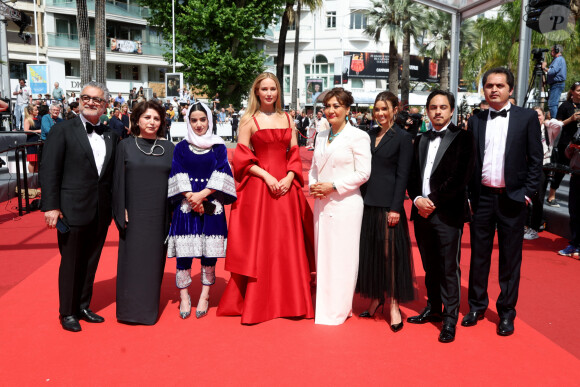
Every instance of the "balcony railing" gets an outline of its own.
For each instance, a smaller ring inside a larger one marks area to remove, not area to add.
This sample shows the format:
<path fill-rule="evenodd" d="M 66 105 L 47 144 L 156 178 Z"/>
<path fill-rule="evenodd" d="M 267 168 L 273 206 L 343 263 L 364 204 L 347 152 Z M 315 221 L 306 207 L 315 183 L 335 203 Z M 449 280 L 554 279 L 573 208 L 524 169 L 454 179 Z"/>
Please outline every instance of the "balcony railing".
<path fill-rule="evenodd" d="M 79 44 L 78 35 L 53 33 L 48 33 L 48 47 L 74 48 L 79 49 Z M 151 55 L 160 56 L 164 53 L 165 43 L 142 42 L 141 45 L 143 55 Z M 90 41 L 91 49 L 95 50 L 95 43 L 94 36 L 91 36 Z M 110 52 L 110 40 L 107 38 L 107 51 Z M 139 55 L 137 54 L 126 54 L 129 55 Z"/>
<path fill-rule="evenodd" d="M 113 4 L 107 2 L 105 8 L 105 13 L 127 17 L 145 18 L 149 16 L 149 9 L 147 8 L 130 4 L 119 3 Z M 45 6 L 59 7 L 73 9 L 77 9 L 76 1 L 66 0 L 46 0 Z M 95 8 L 95 0 L 87 0 L 87 9 L 94 12 Z"/>

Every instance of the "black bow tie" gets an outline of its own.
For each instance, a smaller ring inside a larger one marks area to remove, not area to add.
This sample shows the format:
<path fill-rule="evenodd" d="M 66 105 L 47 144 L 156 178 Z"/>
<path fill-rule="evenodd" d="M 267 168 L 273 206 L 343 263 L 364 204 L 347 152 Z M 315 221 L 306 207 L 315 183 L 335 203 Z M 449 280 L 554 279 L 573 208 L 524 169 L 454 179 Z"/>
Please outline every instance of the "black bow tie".
<path fill-rule="evenodd" d="M 430 130 L 426 133 L 427 135 L 431 141 L 439 137 L 439 138 L 443 138 L 444 134 L 445 136 L 445 132 L 444 130 L 438 131 L 434 130 Z"/>
<path fill-rule="evenodd" d="M 496 111 L 490 111 L 490 115 L 491 119 L 494 119 L 499 116 L 506 117 L 509 111 L 509 109 L 505 109 L 507 110 L 502 110 L 498 112 Z"/>
<path fill-rule="evenodd" d="M 94 125 L 88 122 L 86 124 L 86 129 L 88 134 L 91 134 L 93 131 L 99 135 L 102 135 L 104 131 L 104 127 L 101 125 Z"/>

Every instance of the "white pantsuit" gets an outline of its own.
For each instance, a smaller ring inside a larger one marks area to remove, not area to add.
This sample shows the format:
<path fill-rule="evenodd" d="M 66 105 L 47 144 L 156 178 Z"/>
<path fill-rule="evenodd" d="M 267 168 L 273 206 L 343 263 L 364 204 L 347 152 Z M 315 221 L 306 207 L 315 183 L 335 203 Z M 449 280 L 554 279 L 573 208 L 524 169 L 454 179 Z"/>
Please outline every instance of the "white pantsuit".
<path fill-rule="evenodd" d="M 328 144 L 329 130 L 321 131 L 317 137 L 315 150 L 309 175 L 309 185 L 319 182 L 334 183 L 336 190 L 324 199 L 315 199 L 314 212 L 315 247 L 317 266 L 317 284 L 315 324 L 340 325 L 350 316 L 358 269 L 360 232 L 364 205 L 359 187 L 369 179 L 371 168 L 370 138 L 366 133 L 348 124 L 332 142 Z"/>

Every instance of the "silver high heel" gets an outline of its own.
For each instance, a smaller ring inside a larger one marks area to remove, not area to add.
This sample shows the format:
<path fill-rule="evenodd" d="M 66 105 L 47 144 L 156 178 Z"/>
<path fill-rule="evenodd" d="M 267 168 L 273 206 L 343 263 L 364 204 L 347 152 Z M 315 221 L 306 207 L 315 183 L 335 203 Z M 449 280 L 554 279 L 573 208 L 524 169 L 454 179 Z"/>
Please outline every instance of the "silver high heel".
<path fill-rule="evenodd" d="M 181 309 L 181 300 L 180 303 L 179 309 L 180 313 L 180 317 L 183 319 L 185 319 L 189 317 L 191 313 L 191 299 L 188 293 L 189 311 L 185 312 L 182 312 Z M 197 311 L 196 314 L 197 316 Z"/>
<path fill-rule="evenodd" d="M 207 307 L 204 311 L 200 311 L 196 310 L 196 318 L 199 319 L 207 315 L 207 314 L 209 307 L 209 296 L 207 299 Z"/>

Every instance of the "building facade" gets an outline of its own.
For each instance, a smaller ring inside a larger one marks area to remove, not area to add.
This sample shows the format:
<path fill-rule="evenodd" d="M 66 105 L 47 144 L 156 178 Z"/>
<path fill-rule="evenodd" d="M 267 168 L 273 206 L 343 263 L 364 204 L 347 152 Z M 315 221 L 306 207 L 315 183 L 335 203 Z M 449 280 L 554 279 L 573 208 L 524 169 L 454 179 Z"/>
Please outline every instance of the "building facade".
<path fill-rule="evenodd" d="M 307 8 L 301 11 L 298 54 L 298 107 L 312 106 L 314 96 L 323 91 L 341 85 L 352 92 L 356 103 L 363 105 L 372 105 L 377 93 L 388 89 L 388 68 L 389 42 L 384 33 L 381 41 L 375 42 L 374 38 L 365 34 L 364 30 L 369 23 L 368 12 L 372 7 L 371 0 L 324 0 L 322 8 L 312 11 Z M 411 81 L 437 82 L 438 74 L 437 62 L 419 56 L 418 49 L 411 41 Z M 293 24 L 288 32 L 286 43 L 283 90 L 285 104 L 290 105 L 295 39 L 295 28 Z M 280 23 L 271 27 L 273 38 L 265 43 L 268 71 L 276 72 L 275 62 L 279 38 Z M 420 92 L 412 94 L 409 103 L 413 105 L 424 104 L 425 97 Z M 400 57 L 402 44 L 398 44 Z"/>
<path fill-rule="evenodd" d="M 106 69 L 107 86 L 113 95 L 121 91 L 126 98 L 131 88 L 141 86 L 156 89 L 162 89 L 166 72 L 171 72 L 171 68 L 162 55 L 167 46 L 157 31 L 147 25 L 148 9 L 137 5 L 135 0 L 106 0 L 106 9 L 107 38 Z M 48 79 L 51 91 L 54 83 L 58 82 L 67 93 L 80 91 L 80 53 L 76 19 L 77 11 L 76 0 L 35 0 L 38 37 L 38 55 L 36 55 L 36 38 L 33 24 L 26 30 L 33 36 L 26 42 L 14 33 L 19 27 L 9 21 L 7 34 L 11 89 L 15 88 L 18 78 L 26 78 L 26 65 L 39 63 L 48 65 Z M 95 56 L 94 47 L 94 0 L 87 0 L 91 37 L 91 54 L 94 66 Z M 12 6 L 17 9 L 25 12 L 33 19 L 34 0 L 20 0 Z"/>

